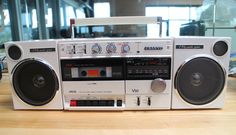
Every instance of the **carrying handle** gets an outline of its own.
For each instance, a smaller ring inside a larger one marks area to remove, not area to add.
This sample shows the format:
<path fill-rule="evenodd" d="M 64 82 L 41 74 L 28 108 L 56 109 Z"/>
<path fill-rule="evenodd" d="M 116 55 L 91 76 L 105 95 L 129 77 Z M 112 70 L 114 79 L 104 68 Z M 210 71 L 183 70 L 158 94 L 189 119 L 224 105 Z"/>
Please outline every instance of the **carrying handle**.
<path fill-rule="evenodd" d="M 77 26 L 89 26 L 106 25 L 121 25 L 138 24 L 159 24 L 159 37 L 161 37 L 162 33 L 162 17 L 155 17 L 137 16 L 126 16 L 124 17 L 117 17 L 99 18 L 93 18 L 75 19 L 71 19 L 70 21 L 71 29 L 72 35 L 71 33 L 71 38 L 74 38 L 74 27 Z"/>

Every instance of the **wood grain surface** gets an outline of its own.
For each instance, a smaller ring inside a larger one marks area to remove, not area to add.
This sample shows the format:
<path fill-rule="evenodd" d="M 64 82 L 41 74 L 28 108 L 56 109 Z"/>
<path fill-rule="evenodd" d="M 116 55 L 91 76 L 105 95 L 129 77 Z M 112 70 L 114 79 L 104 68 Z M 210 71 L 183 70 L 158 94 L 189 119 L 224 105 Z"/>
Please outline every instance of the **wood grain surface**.
<path fill-rule="evenodd" d="M 155 111 L 125 111 L 121 112 L 97 111 L 81 111 L 83 112 L 75 111 L 25 111 L 13 110 L 13 107 L 10 92 L 11 86 L 7 74 L 3 74 L 3 78 L 0 82 L 0 135 L 15 134 L 33 135 L 52 134 L 58 135 L 63 134 L 67 134 L 88 135 L 86 134 L 98 135 L 102 134 L 109 135 L 123 134 L 132 135 L 146 134 L 151 135 L 157 135 L 164 134 L 171 135 L 176 134 L 187 135 L 191 134 L 196 135 L 236 135 L 236 78 L 228 78 L 228 89 L 226 97 L 225 107 L 223 109 L 209 110 L 177 110 Z"/>

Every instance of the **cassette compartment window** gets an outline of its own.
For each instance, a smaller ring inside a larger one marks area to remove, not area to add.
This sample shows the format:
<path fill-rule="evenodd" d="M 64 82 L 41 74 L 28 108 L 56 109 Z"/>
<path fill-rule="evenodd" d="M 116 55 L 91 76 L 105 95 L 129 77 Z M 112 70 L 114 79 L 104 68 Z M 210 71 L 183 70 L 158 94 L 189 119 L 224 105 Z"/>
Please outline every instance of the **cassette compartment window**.
<path fill-rule="evenodd" d="M 66 60 L 61 60 L 61 64 L 62 74 L 63 81 L 74 81 L 93 80 L 124 80 L 124 65 L 123 67 L 124 61 L 123 63 L 124 60 L 120 58 L 114 58 L 112 59 L 105 58 L 101 59 L 86 59 Z"/>

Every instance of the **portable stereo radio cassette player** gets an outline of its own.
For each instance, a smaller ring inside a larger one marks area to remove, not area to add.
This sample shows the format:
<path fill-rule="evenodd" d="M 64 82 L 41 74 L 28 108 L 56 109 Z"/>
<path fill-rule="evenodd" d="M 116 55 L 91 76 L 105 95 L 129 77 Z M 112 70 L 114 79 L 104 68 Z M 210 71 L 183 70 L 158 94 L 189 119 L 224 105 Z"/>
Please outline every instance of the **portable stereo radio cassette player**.
<path fill-rule="evenodd" d="M 177 37 L 175 38 L 107 38 L 55 40 L 28 41 L 14 42 L 7 43 L 5 48 L 7 55 L 9 75 L 12 86 L 12 93 L 14 108 L 18 109 L 81 110 L 148 110 L 171 109 L 190 109 L 213 108 L 222 108 L 224 104 L 224 99 L 226 87 L 230 53 L 231 39 L 226 37 Z"/>

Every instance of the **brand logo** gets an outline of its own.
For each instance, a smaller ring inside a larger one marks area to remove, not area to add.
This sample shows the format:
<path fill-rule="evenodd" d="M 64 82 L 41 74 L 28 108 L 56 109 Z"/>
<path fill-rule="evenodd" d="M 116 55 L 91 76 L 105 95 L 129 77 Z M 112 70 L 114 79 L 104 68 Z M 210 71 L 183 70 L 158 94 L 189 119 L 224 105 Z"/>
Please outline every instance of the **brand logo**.
<path fill-rule="evenodd" d="M 144 50 L 163 50 L 163 47 L 158 47 L 153 46 L 149 47 L 144 47 Z"/>
<path fill-rule="evenodd" d="M 139 92 L 139 89 L 132 89 L 132 92 L 137 93 Z"/>

